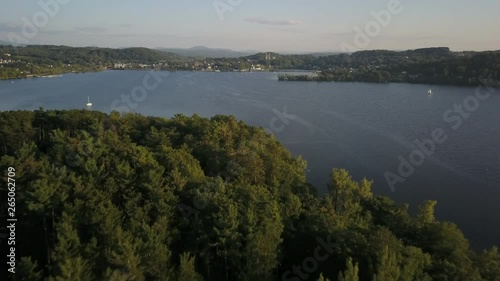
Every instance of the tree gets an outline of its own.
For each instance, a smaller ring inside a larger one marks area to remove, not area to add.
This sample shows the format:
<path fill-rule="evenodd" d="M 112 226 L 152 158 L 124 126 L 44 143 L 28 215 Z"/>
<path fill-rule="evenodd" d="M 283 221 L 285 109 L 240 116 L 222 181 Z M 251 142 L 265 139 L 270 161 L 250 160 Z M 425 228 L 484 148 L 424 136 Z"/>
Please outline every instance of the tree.
<path fill-rule="evenodd" d="M 389 250 L 389 246 L 384 246 L 382 250 L 379 254 L 379 261 L 377 267 L 376 276 L 375 274 L 374 279 L 381 281 L 398 281 L 400 277 L 400 269 L 398 263 L 398 259 L 397 254 Z"/>
<path fill-rule="evenodd" d="M 330 281 L 330 279 L 324 277 L 322 273 L 321 273 L 318 279 L 316 280 L 319 281 Z"/>
<path fill-rule="evenodd" d="M 470 251 L 468 242 L 465 238 L 463 234 L 456 225 L 448 222 L 432 224 L 424 228 L 421 232 L 418 243 L 422 250 L 431 254 L 432 260 L 432 264 L 428 271 L 434 280 L 447 280 L 451 278 L 472 280 L 476 280 L 478 273 L 474 267 L 469 255 Z"/>
<path fill-rule="evenodd" d="M 424 226 L 435 222 L 434 209 L 437 203 L 437 201 L 425 201 L 423 205 L 419 207 L 419 211 L 417 215 L 417 224 L 421 226 Z"/>
<path fill-rule="evenodd" d="M 41 270 L 38 270 L 38 264 L 35 260 L 34 263 L 30 257 L 22 257 L 19 262 L 16 269 L 16 273 L 14 279 L 14 280 L 31 281 L 37 281 L 42 279 L 43 273 Z"/>
<path fill-rule="evenodd" d="M 180 256 L 180 263 L 178 271 L 177 280 L 180 281 L 203 281 L 203 277 L 196 272 L 195 265 L 195 257 L 192 257 L 190 253 L 185 253 Z"/>
<path fill-rule="evenodd" d="M 326 198 L 326 203 L 332 207 L 334 211 L 334 214 L 340 216 L 338 220 L 340 225 L 346 226 L 346 224 L 357 225 L 361 227 L 366 227 L 366 222 L 361 204 L 361 202 L 372 197 L 371 190 L 371 182 L 365 179 L 358 183 L 359 182 L 354 181 L 347 171 L 342 169 L 333 169 L 331 173 L 331 178 L 329 186 L 329 190 L 330 192 Z"/>
<path fill-rule="evenodd" d="M 484 250 L 478 257 L 476 262 L 479 268 L 481 276 L 484 280 L 493 281 L 500 281 L 500 254 L 497 247 L 494 247 L 490 250 Z"/>
<path fill-rule="evenodd" d="M 339 272 L 338 281 L 359 281 L 359 275 L 358 277 L 359 269 L 357 264 L 354 264 L 353 266 L 352 260 L 353 259 L 349 258 L 346 263 L 346 270 L 343 272 Z"/>
<path fill-rule="evenodd" d="M 75 218 L 67 213 L 62 213 L 61 220 L 56 227 L 57 237 L 58 241 L 54 248 L 52 255 L 53 264 L 51 265 L 53 274 L 49 277 L 49 281 L 61 281 L 66 280 L 89 281 L 94 280 L 91 268 L 92 268 L 91 262 L 88 261 L 82 256 L 80 239 L 77 231 L 75 227 Z"/>

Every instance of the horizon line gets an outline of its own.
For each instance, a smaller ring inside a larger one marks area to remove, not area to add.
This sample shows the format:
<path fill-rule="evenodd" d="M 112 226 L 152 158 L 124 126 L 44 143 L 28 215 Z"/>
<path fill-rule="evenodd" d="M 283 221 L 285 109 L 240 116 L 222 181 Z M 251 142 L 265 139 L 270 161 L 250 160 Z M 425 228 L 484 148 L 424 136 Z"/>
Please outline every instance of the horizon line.
<path fill-rule="evenodd" d="M 35 46 L 55 46 L 77 48 L 90 48 L 113 49 L 143 48 L 152 50 L 167 49 L 172 49 L 189 50 L 197 47 L 201 47 L 214 50 L 222 50 L 238 52 L 252 53 L 255 52 L 260 53 L 264 53 L 293 54 L 303 54 L 326 53 L 336 53 L 340 54 L 345 53 L 353 53 L 363 51 L 393 51 L 398 52 L 411 51 L 421 49 L 444 48 L 448 48 L 452 52 L 491 52 L 500 51 L 500 49 L 491 49 L 479 50 L 475 49 L 461 50 L 455 50 L 450 47 L 444 46 L 439 46 L 421 47 L 406 49 L 362 49 L 352 52 L 347 52 L 339 50 L 320 50 L 316 51 L 312 50 L 306 51 L 290 51 L 284 50 L 278 51 L 274 50 L 270 51 L 256 50 L 243 50 L 233 49 L 225 47 L 212 47 L 201 45 L 194 45 L 190 47 L 155 47 L 137 46 L 115 47 L 109 47 L 94 45 L 86 45 L 88 46 L 80 45 L 80 46 L 61 44 L 47 44 L 43 43 L 35 44 L 29 44 L 25 45 L 19 44 L 12 45 L 5 41 L 0 41 L 0 46 L 24 47 Z"/>

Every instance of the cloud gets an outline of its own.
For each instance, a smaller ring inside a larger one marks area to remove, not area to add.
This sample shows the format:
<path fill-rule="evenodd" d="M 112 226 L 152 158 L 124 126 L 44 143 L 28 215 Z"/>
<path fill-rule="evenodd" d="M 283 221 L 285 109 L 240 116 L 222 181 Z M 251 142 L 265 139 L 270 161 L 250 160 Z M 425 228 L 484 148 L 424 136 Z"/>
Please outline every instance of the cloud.
<path fill-rule="evenodd" d="M 99 35 L 104 34 L 108 30 L 107 29 L 99 27 L 74 27 L 76 28 L 61 30 L 62 29 L 44 30 L 40 30 L 39 33 L 42 34 L 52 35 L 59 36 L 65 36 L 70 34 L 89 35 Z"/>
<path fill-rule="evenodd" d="M 76 27 L 75 26 L 74 31 L 78 32 L 87 33 L 102 33 L 106 31 L 106 29 L 101 27 L 92 27 L 86 26 L 88 27 Z"/>
<path fill-rule="evenodd" d="M 60 35 L 73 34 L 74 32 L 75 31 L 67 30 L 46 30 L 38 32 L 42 34 L 53 35 Z"/>
<path fill-rule="evenodd" d="M 300 30 L 288 28 L 282 27 L 275 27 L 274 30 L 275 30 L 288 33 L 303 34 L 307 34 L 311 33 L 310 31 Z"/>
<path fill-rule="evenodd" d="M 252 23 L 267 25 L 275 25 L 280 26 L 295 25 L 302 24 L 302 21 L 298 20 L 271 20 L 260 18 L 247 18 L 249 19 L 245 19 L 245 21 Z"/>

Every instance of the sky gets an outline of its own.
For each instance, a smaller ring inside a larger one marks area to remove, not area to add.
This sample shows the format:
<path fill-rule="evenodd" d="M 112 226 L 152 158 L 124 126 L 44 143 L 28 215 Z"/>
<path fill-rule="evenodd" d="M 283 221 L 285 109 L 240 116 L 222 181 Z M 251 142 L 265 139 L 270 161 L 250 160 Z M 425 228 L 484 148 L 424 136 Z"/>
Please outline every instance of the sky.
<path fill-rule="evenodd" d="M 291 0 L 141 0 L 2 0 L 0 15 L 0 41 L 28 44 L 43 44 L 77 46 L 171 48 L 186 48 L 197 46 L 238 50 L 251 50 L 285 52 L 312 52 L 375 49 L 406 50 L 427 47 L 449 47 L 453 50 L 500 50 L 500 21 L 496 18 L 500 7 L 500 0 L 473 1 L 469 0 Z"/>

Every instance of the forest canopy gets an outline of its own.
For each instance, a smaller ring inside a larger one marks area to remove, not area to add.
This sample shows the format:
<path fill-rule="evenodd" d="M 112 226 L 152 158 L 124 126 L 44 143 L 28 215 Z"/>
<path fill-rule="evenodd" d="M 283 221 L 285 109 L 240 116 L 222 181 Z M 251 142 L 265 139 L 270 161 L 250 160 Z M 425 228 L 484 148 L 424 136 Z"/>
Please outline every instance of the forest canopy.
<path fill-rule="evenodd" d="M 435 201 L 423 201 L 417 214 L 409 214 L 407 204 L 398 205 L 389 198 L 372 194 L 370 181 L 366 179 L 353 179 L 346 170 L 333 168 L 327 194 L 319 195 L 315 188 L 305 181 L 306 162 L 299 157 L 295 157 L 279 142 L 262 128 L 249 126 L 231 116 L 218 115 L 209 119 L 193 116 L 178 115 L 170 119 L 133 114 L 103 113 L 84 110 L 48 111 L 41 110 L 0 112 L 0 170 L 4 175 L 10 166 L 16 170 L 17 250 L 16 274 L 11 276 L 12 280 L 117 280 L 307 280 L 448 281 L 455 280 L 500 281 L 500 255 L 496 247 L 479 253 L 473 251 L 459 228 L 451 222 L 439 222 L 434 215 Z M 2 176 L 1 193 L 6 194 L 6 177 Z M 1 215 L 5 217 L 7 200 L 2 200 Z"/>

